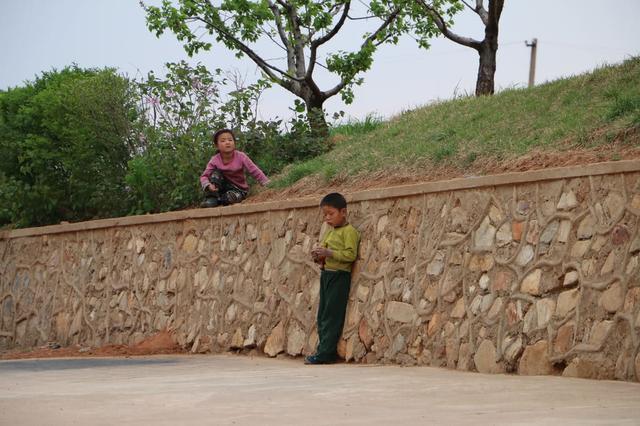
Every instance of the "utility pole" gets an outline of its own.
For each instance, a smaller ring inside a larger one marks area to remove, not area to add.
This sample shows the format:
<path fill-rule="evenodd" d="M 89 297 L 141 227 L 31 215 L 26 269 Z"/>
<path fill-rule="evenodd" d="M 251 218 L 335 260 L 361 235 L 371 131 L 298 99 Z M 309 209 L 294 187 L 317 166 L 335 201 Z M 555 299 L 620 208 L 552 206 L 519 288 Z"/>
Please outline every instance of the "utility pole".
<path fill-rule="evenodd" d="M 529 78 L 528 87 L 530 88 L 534 86 L 535 76 L 536 61 L 537 43 L 537 38 L 533 38 L 531 43 L 525 41 L 525 45 L 528 47 L 531 47 L 531 54 L 530 61 Z"/>

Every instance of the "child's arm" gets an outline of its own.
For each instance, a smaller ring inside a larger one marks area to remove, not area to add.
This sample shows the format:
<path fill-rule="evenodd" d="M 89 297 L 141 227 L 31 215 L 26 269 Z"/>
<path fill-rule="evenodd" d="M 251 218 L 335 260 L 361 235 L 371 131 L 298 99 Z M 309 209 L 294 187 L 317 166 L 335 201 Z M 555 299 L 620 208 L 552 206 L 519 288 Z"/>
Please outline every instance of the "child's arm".
<path fill-rule="evenodd" d="M 269 183 L 269 179 L 253 161 L 245 154 L 241 157 L 242 159 L 243 165 L 246 170 L 263 186 L 267 185 Z"/>
<path fill-rule="evenodd" d="M 202 189 L 205 190 L 210 184 L 210 183 L 209 179 L 215 168 L 214 162 L 214 158 L 212 157 L 207 164 L 207 165 L 200 177 L 200 181 Z"/>

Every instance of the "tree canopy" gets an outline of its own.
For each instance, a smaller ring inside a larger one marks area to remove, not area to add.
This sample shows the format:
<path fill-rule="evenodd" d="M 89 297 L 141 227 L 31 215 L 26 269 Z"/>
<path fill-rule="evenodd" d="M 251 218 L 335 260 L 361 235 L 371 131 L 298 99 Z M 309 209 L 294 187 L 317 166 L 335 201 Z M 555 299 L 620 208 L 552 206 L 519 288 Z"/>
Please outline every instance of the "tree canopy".
<path fill-rule="evenodd" d="M 309 125 L 313 133 L 326 136 L 328 129 L 324 116 L 323 105 L 328 98 L 340 94 L 346 103 L 353 101 L 353 87 L 362 83 L 361 73 L 370 69 L 377 46 L 387 42 L 397 42 L 399 36 L 406 29 L 403 19 L 399 19 L 403 5 L 397 0 L 374 0 L 364 4 L 364 15 L 359 17 L 351 0 L 223 0 L 215 2 L 208 0 L 164 0 L 160 6 L 143 6 L 147 14 L 147 27 L 158 36 L 168 30 L 174 33 L 189 55 L 202 51 L 210 50 L 214 41 L 224 46 L 238 55 L 250 58 L 272 82 L 282 87 L 301 99 L 305 106 Z M 352 51 L 334 51 L 325 54 L 324 61 L 320 52 L 344 27 L 346 22 L 364 19 L 371 23 L 370 30 L 363 33 L 359 46 Z M 337 78 L 337 83 L 325 90 L 319 87 L 316 76 L 320 66 Z M 268 41 L 284 53 L 283 59 L 272 59 L 258 49 L 263 41 Z"/>

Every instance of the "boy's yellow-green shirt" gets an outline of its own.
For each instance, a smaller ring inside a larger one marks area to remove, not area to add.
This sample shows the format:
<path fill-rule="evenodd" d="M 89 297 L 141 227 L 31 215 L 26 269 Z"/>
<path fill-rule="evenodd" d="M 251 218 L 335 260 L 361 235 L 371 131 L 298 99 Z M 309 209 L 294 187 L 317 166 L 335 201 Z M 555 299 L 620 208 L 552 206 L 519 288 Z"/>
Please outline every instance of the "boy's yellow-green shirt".
<path fill-rule="evenodd" d="M 340 270 L 350 272 L 352 264 L 357 258 L 360 235 L 359 231 L 350 224 L 347 224 L 340 227 L 330 229 L 324 236 L 321 243 L 323 247 L 328 248 L 334 253 L 330 258 L 326 258 L 324 268 L 330 270 Z"/>

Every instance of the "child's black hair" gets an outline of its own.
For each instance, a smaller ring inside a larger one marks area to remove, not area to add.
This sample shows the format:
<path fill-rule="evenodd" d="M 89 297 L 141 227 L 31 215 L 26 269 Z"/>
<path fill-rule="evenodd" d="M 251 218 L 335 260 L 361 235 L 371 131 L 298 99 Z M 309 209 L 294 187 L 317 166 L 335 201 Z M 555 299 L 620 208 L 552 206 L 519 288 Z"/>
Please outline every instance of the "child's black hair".
<path fill-rule="evenodd" d="M 236 141 L 236 137 L 234 133 L 231 129 L 225 128 L 218 130 L 214 133 L 213 138 L 213 143 L 217 145 L 219 137 L 223 134 L 226 133 L 232 134 L 231 135 L 234 141 Z"/>
<path fill-rule="evenodd" d="M 330 193 L 323 197 L 320 203 L 320 207 L 325 206 L 329 206 L 338 209 L 343 209 L 347 207 L 347 202 L 343 195 L 339 193 Z"/>

